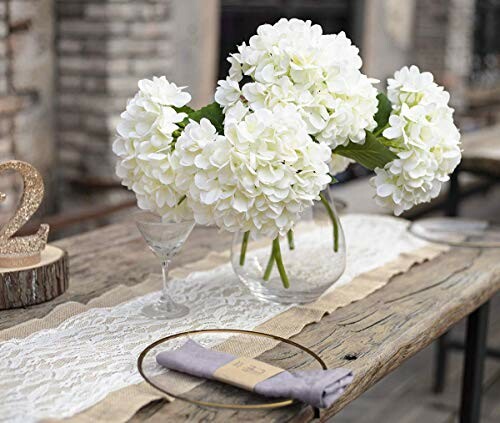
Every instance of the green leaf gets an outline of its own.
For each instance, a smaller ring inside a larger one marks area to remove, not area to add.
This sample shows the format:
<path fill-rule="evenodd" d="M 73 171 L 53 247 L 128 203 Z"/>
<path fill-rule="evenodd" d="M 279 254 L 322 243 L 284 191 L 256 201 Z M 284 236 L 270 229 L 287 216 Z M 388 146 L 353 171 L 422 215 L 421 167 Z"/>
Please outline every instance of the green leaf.
<path fill-rule="evenodd" d="M 331 181 L 330 182 L 331 184 L 335 184 L 339 182 L 338 179 L 337 179 L 330 173 L 327 174 L 331 177 Z"/>
<path fill-rule="evenodd" d="M 198 110 L 193 111 L 190 113 L 188 115 L 187 121 L 192 120 L 199 122 L 204 118 L 207 118 L 213 124 L 216 129 L 218 133 L 222 134 L 224 129 L 223 124 L 224 119 L 224 115 L 222 109 L 218 103 L 214 102 Z"/>
<path fill-rule="evenodd" d="M 186 105 L 185 106 L 179 107 L 173 107 L 176 112 L 180 113 L 184 113 L 189 114 L 194 112 L 194 109 Z"/>
<path fill-rule="evenodd" d="M 389 162 L 397 158 L 398 157 L 385 146 L 370 132 L 366 130 L 366 139 L 363 145 L 350 142 L 347 146 L 340 146 L 334 149 L 333 153 L 352 159 L 368 169 L 372 170 L 378 167 L 382 168 Z"/>
<path fill-rule="evenodd" d="M 373 132 L 374 134 L 378 134 L 387 124 L 392 110 L 392 106 L 390 101 L 384 93 L 380 93 L 377 95 L 378 103 L 378 108 L 377 112 L 374 117 L 375 121 L 377 122 L 377 126 Z"/>

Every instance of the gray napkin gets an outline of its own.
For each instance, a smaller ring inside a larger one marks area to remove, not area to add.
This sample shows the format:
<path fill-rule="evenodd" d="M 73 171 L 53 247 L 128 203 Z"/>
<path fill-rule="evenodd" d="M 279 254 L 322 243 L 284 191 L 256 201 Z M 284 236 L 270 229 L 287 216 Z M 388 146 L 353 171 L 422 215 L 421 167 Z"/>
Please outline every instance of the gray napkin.
<path fill-rule="evenodd" d="M 345 389 L 353 380 L 353 376 L 350 370 L 342 368 L 323 370 L 311 370 L 291 372 L 285 371 L 256 384 L 253 392 L 269 397 L 292 398 L 319 408 L 329 408 L 341 395 Z M 204 348 L 194 340 L 189 340 L 179 349 L 159 353 L 156 357 L 158 364 L 169 369 L 208 379 L 213 379 L 213 374 L 217 369 L 235 359 L 233 355 Z"/>

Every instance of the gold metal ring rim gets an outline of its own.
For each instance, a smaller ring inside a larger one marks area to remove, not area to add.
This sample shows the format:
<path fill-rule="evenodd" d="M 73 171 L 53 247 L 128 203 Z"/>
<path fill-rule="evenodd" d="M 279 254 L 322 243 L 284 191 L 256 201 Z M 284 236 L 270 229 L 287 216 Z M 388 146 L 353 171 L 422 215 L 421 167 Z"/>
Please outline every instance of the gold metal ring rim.
<path fill-rule="evenodd" d="M 328 369 L 323 360 L 315 353 L 308 348 L 291 340 L 275 335 L 257 331 L 238 329 L 214 329 L 205 329 L 185 331 L 170 335 L 159 339 L 148 345 L 140 354 L 137 360 L 137 365 L 139 373 L 148 384 L 156 389 L 173 398 L 193 404 L 201 406 L 225 409 L 231 409 L 252 410 L 281 408 L 294 404 L 296 400 L 290 399 L 269 403 L 265 403 L 248 405 L 221 403 L 196 400 L 192 399 L 176 394 L 172 394 L 150 380 L 145 374 L 142 367 L 144 359 L 148 352 L 157 346 L 173 339 L 186 336 L 203 333 L 230 333 L 251 335 L 265 337 L 279 341 L 295 347 L 305 352 L 315 359 L 324 370 Z"/>

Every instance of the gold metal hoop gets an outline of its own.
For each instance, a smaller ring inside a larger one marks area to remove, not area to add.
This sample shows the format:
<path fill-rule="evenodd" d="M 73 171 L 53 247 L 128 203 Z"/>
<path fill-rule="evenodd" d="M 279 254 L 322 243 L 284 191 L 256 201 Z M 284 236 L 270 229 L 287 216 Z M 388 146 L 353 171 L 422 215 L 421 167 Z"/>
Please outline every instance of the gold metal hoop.
<path fill-rule="evenodd" d="M 234 329 L 204 329 L 202 330 L 192 330 L 171 335 L 157 340 L 146 347 L 140 354 L 137 361 L 137 365 L 139 372 L 148 384 L 160 391 L 169 396 L 195 405 L 227 409 L 243 409 L 248 410 L 280 408 L 293 404 L 296 401 L 292 399 L 283 400 L 270 403 L 265 403 L 249 405 L 231 404 L 194 400 L 167 391 L 148 378 L 145 374 L 142 367 L 144 359 L 148 352 L 157 346 L 168 341 L 178 338 L 196 334 L 211 333 L 230 333 L 264 337 L 276 340 L 287 344 L 297 348 L 303 351 L 312 357 L 325 371 L 327 367 L 323 360 L 315 353 L 306 347 L 288 339 L 283 338 L 279 336 L 257 331 Z"/>

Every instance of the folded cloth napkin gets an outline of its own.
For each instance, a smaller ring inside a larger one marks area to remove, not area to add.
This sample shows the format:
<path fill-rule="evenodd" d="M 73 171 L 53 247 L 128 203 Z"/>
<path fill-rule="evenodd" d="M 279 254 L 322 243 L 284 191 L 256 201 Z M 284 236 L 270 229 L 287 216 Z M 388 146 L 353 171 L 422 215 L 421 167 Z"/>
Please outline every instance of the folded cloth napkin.
<path fill-rule="evenodd" d="M 353 379 L 352 371 L 342 368 L 323 370 L 310 370 L 290 372 L 284 371 L 258 383 L 254 386 L 253 391 L 267 397 L 293 398 L 319 408 L 328 408 L 338 399 Z M 216 370 L 237 358 L 230 354 L 207 349 L 193 340 L 189 340 L 179 349 L 159 353 L 156 357 L 158 364 L 169 369 L 208 379 L 214 379 L 214 374 Z"/>

